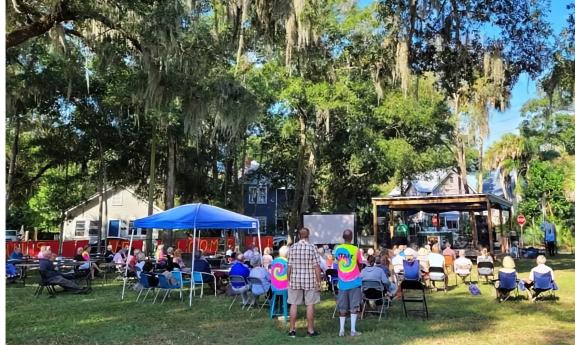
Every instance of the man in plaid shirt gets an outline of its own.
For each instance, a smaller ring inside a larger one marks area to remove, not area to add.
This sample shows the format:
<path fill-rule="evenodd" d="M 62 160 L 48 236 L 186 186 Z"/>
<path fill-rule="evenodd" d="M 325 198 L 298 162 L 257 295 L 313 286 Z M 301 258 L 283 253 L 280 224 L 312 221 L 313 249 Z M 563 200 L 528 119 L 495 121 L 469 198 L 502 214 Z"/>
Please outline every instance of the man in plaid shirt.
<path fill-rule="evenodd" d="M 299 241 L 290 247 L 288 258 L 288 278 L 289 282 L 288 295 L 288 303 L 291 304 L 290 311 L 290 331 L 288 335 L 291 337 L 296 337 L 295 327 L 297 315 L 297 305 L 306 304 L 307 328 L 307 336 L 315 336 L 320 334 L 314 330 L 314 305 L 320 302 L 320 284 L 321 280 L 320 259 L 317 249 L 314 245 L 308 242 L 309 236 L 309 230 L 303 227 L 299 232 Z"/>

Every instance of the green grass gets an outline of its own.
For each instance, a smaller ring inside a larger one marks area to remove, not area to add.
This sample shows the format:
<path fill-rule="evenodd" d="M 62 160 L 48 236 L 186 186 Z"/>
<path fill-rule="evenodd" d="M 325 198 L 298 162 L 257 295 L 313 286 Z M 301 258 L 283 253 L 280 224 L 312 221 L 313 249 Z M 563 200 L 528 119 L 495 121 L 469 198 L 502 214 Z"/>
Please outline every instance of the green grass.
<path fill-rule="evenodd" d="M 493 287 L 480 282 L 481 296 L 472 296 L 462 284 L 447 293 L 435 292 L 428 295 L 430 319 L 425 321 L 416 316 L 405 319 L 400 303 L 394 302 L 387 317 L 379 323 L 374 315 L 358 322 L 358 329 L 364 333 L 360 338 L 337 338 L 339 320 L 331 318 L 335 300 L 327 292 L 317 307 L 316 327 L 321 333 L 320 338 L 305 338 L 304 309 L 300 310 L 298 325 L 298 338 L 289 340 L 284 322 L 268 319 L 267 314 L 242 310 L 235 306 L 229 312 L 227 308 L 231 300 L 226 296 L 196 298 L 191 309 L 174 297 L 162 305 L 135 303 L 135 292 L 129 291 L 125 301 L 120 301 L 121 286 L 110 284 L 102 287 L 99 281 L 94 282 L 94 292 L 89 295 L 62 294 L 50 300 L 46 294 L 38 298 L 33 297 L 35 284 L 22 288 L 8 286 L 6 292 L 6 327 L 8 344 L 212 344 L 280 344 L 284 343 L 303 344 L 469 344 L 575 344 L 575 256 L 562 255 L 547 262 L 555 271 L 560 289 L 557 293 L 558 301 L 532 304 L 526 300 L 510 301 L 500 304 L 496 302 Z M 534 265 L 534 260 L 520 260 L 518 269 L 521 277 L 526 277 L 529 270 Z M 452 276 L 449 284 L 453 285 L 455 281 Z"/>

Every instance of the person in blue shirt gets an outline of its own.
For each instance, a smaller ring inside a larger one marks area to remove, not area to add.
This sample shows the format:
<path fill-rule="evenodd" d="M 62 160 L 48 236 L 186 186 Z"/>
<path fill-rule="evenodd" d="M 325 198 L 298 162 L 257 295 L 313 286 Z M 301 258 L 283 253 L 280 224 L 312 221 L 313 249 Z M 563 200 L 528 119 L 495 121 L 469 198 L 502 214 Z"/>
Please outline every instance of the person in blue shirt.
<path fill-rule="evenodd" d="M 556 252 L 556 237 L 557 237 L 555 225 L 549 222 L 545 221 L 544 220 L 540 227 L 544 234 L 545 246 L 550 256 L 555 256 Z"/>
<path fill-rule="evenodd" d="M 13 252 L 11 253 L 10 258 L 12 260 L 21 260 L 23 259 L 23 255 L 21 251 L 20 247 L 15 247 Z"/>
<path fill-rule="evenodd" d="M 214 277 L 211 273 L 211 268 L 209 263 L 206 259 L 202 257 L 202 251 L 196 251 L 194 261 L 193 267 L 193 271 L 196 272 L 206 273 L 207 274 L 202 274 L 202 278 L 203 282 L 208 284 L 212 289 L 215 289 L 214 284 Z"/>
<path fill-rule="evenodd" d="M 240 276 L 245 278 L 249 277 L 250 273 L 250 269 L 244 264 L 244 258 L 243 254 L 238 254 L 236 260 L 235 264 L 230 268 L 229 276 Z M 231 287 L 234 292 L 241 294 L 242 298 L 242 303 L 244 307 L 250 303 L 249 293 L 250 289 L 249 285 L 237 282 L 232 282 Z"/>

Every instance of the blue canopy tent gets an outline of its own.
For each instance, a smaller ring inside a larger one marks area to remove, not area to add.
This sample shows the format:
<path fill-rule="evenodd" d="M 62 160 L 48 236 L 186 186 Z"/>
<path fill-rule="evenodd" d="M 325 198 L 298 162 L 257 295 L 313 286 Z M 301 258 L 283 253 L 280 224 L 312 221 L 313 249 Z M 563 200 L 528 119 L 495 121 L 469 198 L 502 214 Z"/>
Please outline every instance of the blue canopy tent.
<path fill-rule="evenodd" d="M 196 238 L 197 230 L 216 229 L 256 229 L 257 231 L 260 252 L 262 254 L 259 221 L 256 219 L 214 206 L 198 203 L 179 206 L 166 211 L 135 220 L 134 227 L 139 228 L 174 230 L 186 230 L 193 229 L 193 234 L 195 240 Z M 193 245 L 192 270 L 194 266 L 196 245 Z M 190 307 L 192 302 L 193 279 L 191 279 L 190 302 Z M 133 232 L 130 239 L 129 250 L 132 250 Z M 122 294 L 122 301 L 124 296 L 126 281 L 125 279 Z M 128 268 L 126 264 L 126 277 Z"/>

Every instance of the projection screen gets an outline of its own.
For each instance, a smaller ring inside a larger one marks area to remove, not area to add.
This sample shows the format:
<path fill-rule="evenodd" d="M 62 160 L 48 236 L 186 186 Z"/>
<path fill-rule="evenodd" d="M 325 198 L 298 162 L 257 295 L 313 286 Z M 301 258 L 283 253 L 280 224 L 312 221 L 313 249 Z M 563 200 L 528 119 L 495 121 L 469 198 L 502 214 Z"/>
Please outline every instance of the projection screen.
<path fill-rule="evenodd" d="M 354 232 L 355 218 L 355 214 L 331 214 L 329 215 L 304 215 L 303 222 L 305 227 L 310 230 L 310 242 L 314 244 L 336 244 L 343 243 L 342 234 L 345 229 L 350 229 Z"/>

